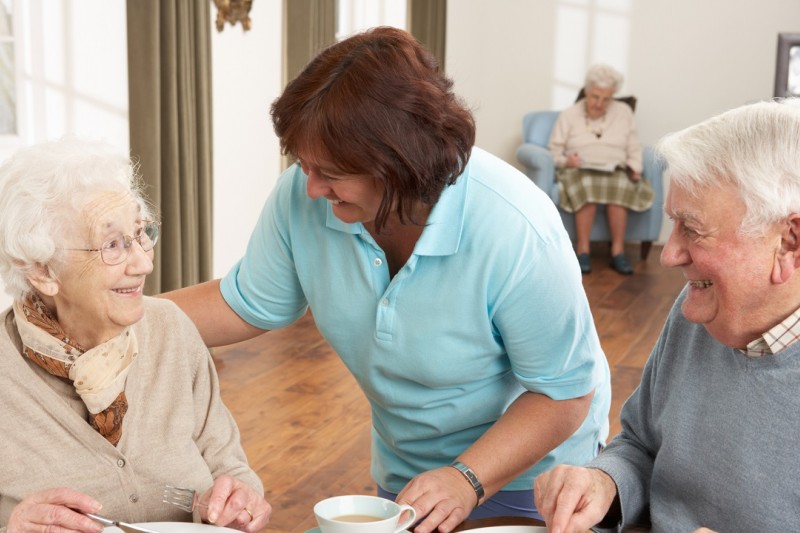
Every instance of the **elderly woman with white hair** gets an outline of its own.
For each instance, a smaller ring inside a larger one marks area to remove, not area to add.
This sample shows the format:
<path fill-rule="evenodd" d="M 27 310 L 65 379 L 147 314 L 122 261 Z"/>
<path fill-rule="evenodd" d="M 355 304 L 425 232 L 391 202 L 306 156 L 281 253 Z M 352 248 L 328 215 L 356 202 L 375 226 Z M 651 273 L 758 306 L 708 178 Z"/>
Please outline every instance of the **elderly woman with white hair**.
<path fill-rule="evenodd" d="M 202 520 L 250 532 L 262 530 L 271 512 L 258 475 L 248 466 L 235 422 L 221 399 L 215 365 L 192 323 L 172 302 L 142 296 L 145 278 L 151 271 L 160 228 L 137 186 L 137 178 L 128 159 L 113 153 L 105 144 L 67 139 L 20 150 L 0 167 L 0 274 L 14 304 L 0 315 L 0 402 L 3 414 L 0 421 L 4 452 L 0 467 L 0 532 L 54 531 L 101 532 L 102 526 L 82 513 L 98 513 L 127 522 Z M 165 484 L 195 489 L 204 505 L 191 514 L 162 501 Z"/>
<path fill-rule="evenodd" d="M 598 203 L 605 205 L 611 238 L 611 267 L 621 274 L 633 274 L 633 268 L 624 253 L 624 239 L 627 222 L 627 210 L 644 211 L 650 208 L 654 199 L 654 192 L 648 182 L 642 179 L 642 147 L 638 138 L 632 109 L 624 103 L 615 101 L 613 97 L 620 87 L 623 79 L 621 74 L 609 66 L 600 64 L 590 68 L 586 76 L 584 88 L 585 97 L 577 101 L 574 105 L 560 113 L 551 135 L 548 147 L 554 158 L 560 192 L 559 206 L 564 210 L 575 214 L 576 238 L 576 251 L 581 270 L 585 274 L 591 273 L 590 238 Z"/>

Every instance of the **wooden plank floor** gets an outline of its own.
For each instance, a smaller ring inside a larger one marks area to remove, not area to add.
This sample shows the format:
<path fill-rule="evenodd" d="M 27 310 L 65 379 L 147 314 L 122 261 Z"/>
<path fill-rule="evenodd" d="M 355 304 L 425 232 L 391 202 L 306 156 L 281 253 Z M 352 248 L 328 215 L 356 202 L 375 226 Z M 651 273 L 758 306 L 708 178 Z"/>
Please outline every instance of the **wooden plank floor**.
<path fill-rule="evenodd" d="M 316 526 L 312 509 L 315 502 L 331 495 L 351 493 L 374 494 L 375 486 L 369 474 L 370 426 L 368 403 L 352 377 L 317 331 L 309 314 L 292 326 L 268 333 L 250 341 L 214 350 L 223 396 L 239 425 L 245 450 L 252 465 L 264 482 L 267 498 L 273 507 L 273 517 L 266 532 L 303 533 Z M 583 279 L 603 347 L 611 367 L 613 395 L 610 417 L 612 436 L 619 432 L 618 416 L 622 404 L 638 383 L 642 368 L 657 338 L 666 315 L 684 283 L 680 270 L 662 268 L 658 262 L 660 247 L 653 247 L 648 260 L 634 262 L 635 276 L 621 276 L 609 268 L 607 249 L 593 248 L 593 273 Z M 627 250 L 630 259 L 638 258 L 638 245 Z"/>

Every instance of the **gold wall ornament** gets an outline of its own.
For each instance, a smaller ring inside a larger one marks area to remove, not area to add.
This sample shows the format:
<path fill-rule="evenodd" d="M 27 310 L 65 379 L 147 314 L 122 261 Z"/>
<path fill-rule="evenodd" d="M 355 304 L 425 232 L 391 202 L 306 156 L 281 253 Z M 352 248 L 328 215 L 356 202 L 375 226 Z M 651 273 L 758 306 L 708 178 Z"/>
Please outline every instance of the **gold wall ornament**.
<path fill-rule="evenodd" d="M 220 32 L 224 29 L 225 21 L 229 22 L 232 26 L 241 21 L 244 32 L 251 28 L 251 20 L 249 16 L 253 0 L 213 0 L 214 3 L 218 10 L 216 21 L 216 29 Z"/>

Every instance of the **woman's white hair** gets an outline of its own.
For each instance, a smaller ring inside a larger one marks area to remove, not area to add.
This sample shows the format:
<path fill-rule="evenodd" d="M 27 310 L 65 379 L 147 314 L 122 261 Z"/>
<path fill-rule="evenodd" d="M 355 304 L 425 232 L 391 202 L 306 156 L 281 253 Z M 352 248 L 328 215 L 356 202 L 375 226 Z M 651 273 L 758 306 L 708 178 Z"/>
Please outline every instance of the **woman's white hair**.
<path fill-rule="evenodd" d="M 594 87 L 604 89 L 611 88 L 614 94 L 620 89 L 624 79 L 623 75 L 611 66 L 604 64 L 596 64 L 588 69 L 585 79 L 585 90 Z"/>
<path fill-rule="evenodd" d="M 34 267 L 46 267 L 52 271 L 56 270 L 61 258 L 60 247 L 66 235 L 83 230 L 79 216 L 82 206 L 94 193 L 107 190 L 127 192 L 141 205 L 143 218 L 149 218 L 150 209 L 141 192 L 141 183 L 129 159 L 114 152 L 112 148 L 103 142 L 65 138 L 60 140 L 47 142 L 19 150 L 0 166 L 0 276 L 8 293 L 16 300 L 24 299 L 32 290 L 27 276 Z"/>
<path fill-rule="evenodd" d="M 660 141 L 656 149 L 666 164 L 666 171 L 671 183 L 679 186 L 691 194 L 697 195 L 709 188 L 729 183 L 737 187 L 747 210 L 738 232 L 749 235 L 761 235 L 770 225 L 783 219 L 793 213 L 800 213 L 800 98 L 788 98 L 783 100 L 760 102 L 739 107 L 676 133 L 669 134 Z"/>

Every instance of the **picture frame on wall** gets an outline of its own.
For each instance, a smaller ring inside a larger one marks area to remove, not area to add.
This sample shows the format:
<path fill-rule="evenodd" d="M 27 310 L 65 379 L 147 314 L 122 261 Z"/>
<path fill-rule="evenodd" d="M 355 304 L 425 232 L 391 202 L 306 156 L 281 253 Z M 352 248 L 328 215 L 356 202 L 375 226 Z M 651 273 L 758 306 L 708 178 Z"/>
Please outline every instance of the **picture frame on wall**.
<path fill-rule="evenodd" d="M 780 98 L 794 96 L 800 96 L 800 33 L 779 33 L 778 40 L 774 92 L 774 97 Z"/>

